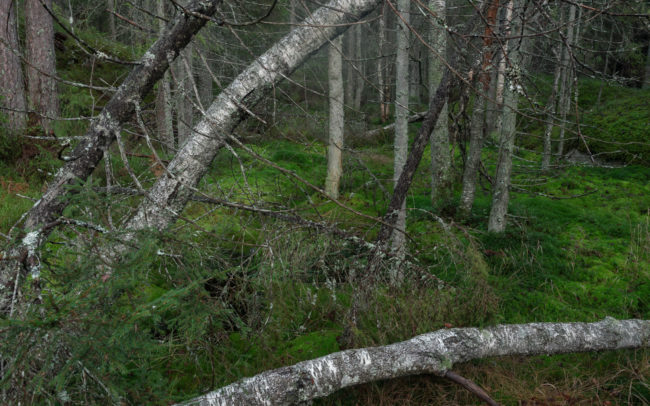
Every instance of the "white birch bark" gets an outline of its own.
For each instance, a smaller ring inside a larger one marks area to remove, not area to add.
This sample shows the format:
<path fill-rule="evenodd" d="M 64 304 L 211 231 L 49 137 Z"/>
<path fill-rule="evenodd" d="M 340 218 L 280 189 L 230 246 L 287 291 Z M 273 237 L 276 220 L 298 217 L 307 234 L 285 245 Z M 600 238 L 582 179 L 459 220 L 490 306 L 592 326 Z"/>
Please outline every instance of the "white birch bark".
<path fill-rule="evenodd" d="M 16 134 L 23 130 L 26 124 L 26 116 L 24 112 L 26 108 L 24 81 L 21 67 L 19 41 L 17 26 L 17 16 L 16 12 L 15 1 L 0 1 L 0 104 L 9 110 L 0 110 L 0 114 L 5 115 L 8 119 L 6 124 L 11 133 Z"/>
<path fill-rule="evenodd" d="M 344 101 L 342 53 L 342 39 L 339 37 L 331 42 L 333 43 L 328 47 L 328 75 L 329 97 L 329 135 L 327 175 L 325 183 L 325 190 L 328 195 L 334 199 L 338 199 L 340 178 L 342 173 L 342 151 L 344 139 Z"/>
<path fill-rule="evenodd" d="M 399 14 L 398 19 L 396 66 L 396 90 L 395 123 L 394 154 L 394 172 L 393 179 L 395 184 L 399 181 L 408 153 L 408 127 L 409 105 L 409 46 L 410 32 L 407 25 L 410 19 L 410 0 L 398 0 L 397 5 Z M 404 233 L 398 230 L 405 231 L 406 221 L 406 207 L 404 202 L 398 214 L 395 226 L 398 231 L 393 232 L 392 239 L 392 250 L 399 255 L 404 249 L 405 238 Z"/>
<path fill-rule="evenodd" d="M 56 76 L 56 65 L 54 43 L 54 30 L 52 17 L 44 7 L 45 4 L 51 11 L 52 7 L 52 0 L 25 0 L 25 7 L 26 55 L 27 61 L 26 72 L 28 87 L 28 100 L 30 108 L 40 115 L 36 119 L 47 133 L 53 132 L 52 118 L 58 117 L 59 111 L 57 84 L 53 76 Z"/>
<path fill-rule="evenodd" d="M 345 24 L 356 20 L 371 12 L 381 0 L 331 0 L 328 4 L 313 12 L 307 20 L 293 30 L 266 52 L 258 58 L 233 81 L 214 101 L 201 121 L 195 125 L 191 136 L 179 151 L 168 167 L 168 171 L 160 177 L 149 191 L 148 198 L 142 201 L 136 213 L 127 223 L 124 228 L 131 231 L 149 228 L 164 229 L 176 220 L 199 181 L 206 172 L 214 156 L 222 148 L 227 137 L 242 120 L 248 108 L 256 104 L 271 87 L 292 72 L 312 54 L 322 47 L 328 40 L 336 37 L 346 28 Z M 123 237 L 127 240 L 133 236 L 130 232 Z"/>
<path fill-rule="evenodd" d="M 432 374 L 443 376 L 456 364 L 484 358 L 518 355 L 525 356 L 640 348 L 650 346 L 650 320 L 618 320 L 608 317 L 602 321 L 593 323 L 538 323 L 507 325 L 499 325 L 482 329 L 476 328 L 456 328 L 440 330 L 415 337 L 409 340 L 385 346 L 349 350 L 335 353 L 319 358 L 264 372 L 251 378 L 247 378 L 183 403 L 183 405 L 219 406 L 224 405 L 292 405 L 327 396 L 338 390 L 360 384 L 418 374 Z"/>
<path fill-rule="evenodd" d="M 449 197 L 452 185 L 451 172 L 451 165 L 452 161 L 448 130 L 448 117 L 447 102 L 443 107 L 434 130 L 431 135 L 432 186 L 431 193 L 432 202 Z M 434 90 L 439 86 L 444 66 L 440 58 L 446 57 L 447 39 L 446 29 L 439 23 L 445 24 L 446 16 L 446 0 L 431 0 L 428 7 L 438 16 L 439 22 L 429 28 L 430 40 L 431 45 L 438 55 L 431 52 L 429 56 L 429 87 L 432 98 Z"/>

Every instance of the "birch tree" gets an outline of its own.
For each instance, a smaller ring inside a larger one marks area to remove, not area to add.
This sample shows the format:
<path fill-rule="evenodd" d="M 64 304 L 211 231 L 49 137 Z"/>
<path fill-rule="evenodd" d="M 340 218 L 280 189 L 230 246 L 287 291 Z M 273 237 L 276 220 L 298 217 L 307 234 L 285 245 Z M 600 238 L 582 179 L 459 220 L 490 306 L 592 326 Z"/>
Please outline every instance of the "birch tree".
<path fill-rule="evenodd" d="M 26 60 L 27 58 L 26 72 L 28 87 L 28 100 L 30 108 L 39 114 L 38 121 L 47 134 L 54 130 L 51 121 L 59 115 L 57 84 L 54 78 L 56 74 L 56 65 L 54 43 L 54 31 L 52 17 L 44 7 L 52 8 L 52 0 L 26 0 L 25 4 Z"/>
<path fill-rule="evenodd" d="M 340 37 L 332 41 L 328 48 L 328 73 L 329 99 L 329 142 L 327 156 L 328 160 L 327 171 L 327 175 L 325 183 L 325 190 L 328 195 L 334 199 L 338 199 L 339 193 L 339 186 L 342 169 L 342 155 L 344 128 L 344 99 L 342 59 L 342 39 Z"/>
<path fill-rule="evenodd" d="M 564 153 L 565 133 L 567 125 L 566 120 L 570 108 L 570 104 L 572 81 L 571 77 L 573 72 L 571 68 L 573 65 L 570 60 L 571 56 L 571 49 L 573 45 L 575 26 L 576 6 L 572 4 L 568 5 L 569 9 L 568 19 L 566 21 L 566 36 L 562 38 L 563 42 L 562 64 L 562 76 L 560 88 L 560 95 L 558 105 L 561 121 L 558 147 L 557 152 L 558 157 L 562 157 Z"/>
<path fill-rule="evenodd" d="M 511 183 L 512 163 L 512 157 L 516 136 L 516 127 L 518 95 L 522 88 L 521 79 L 522 74 L 525 69 L 529 45 L 532 40 L 529 36 L 531 32 L 529 28 L 530 20 L 523 30 L 523 34 L 518 38 L 509 40 L 507 49 L 504 54 L 509 62 L 509 69 L 508 82 L 504 90 L 504 105 L 498 158 L 495 183 L 493 192 L 491 209 L 488 221 L 488 231 L 500 233 L 505 231 L 506 225 L 506 217 L 509 201 L 509 191 Z M 507 31 L 507 36 L 522 28 L 524 16 L 518 15 L 514 18 L 514 1 L 510 0 L 507 6 L 506 15 L 506 23 L 511 27 Z"/>
<path fill-rule="evenodd" d="M 471 135 L 469 149 L 466 157 L 462 183 L 462 190 L 458 212 L 459 217 L 463 218 L 469 216 L 474 202 L 478 173 L 485 136 L 485 110 L 487 101 L 486 96 L 489 90 L 491 76 L 489 70 L 492 63 L 493 53 L 491 49 L 494 38 L 493 28 L 495 24 L 497 14 L 499 7 L 499 0 L 491 0 L 490 6 L 485 18 L 486 24 L 483 42 L 483 50 L 482 64 L 473 107 L 471 123 Z"/>
<path fill-rule="evenodd" d="M 15 134 L 24 129 L 26 124 L 25 111 L 26 106 L 23 76 L 20 60 L 20 56 L 19 41 L 17 27 L 17 17 L 15 5 L 16 1 L 1 1 L 0 6 L 0 104 L 4 108 L 0 112 L 8 118 L 7 126 L 11 133 Z"/>
<path fill-rule="evenodd" d="M 451 166 L 452 162 L 448 130 L 448 110 L 447 103 L 445 103 L 435 128 L 431 135 L 432 186 L 431 191 L 431 198 L 433 203 L 439 200 L 448 198 L 451 194 L 452 182 Z M 438 86 L 442 77 L 444 65 L 442 60 L 446 58 L 447 44 L 445 25 L 446 13 L 446 0 L 433 0 L 429 2 L 429 7 L 435 16 L 435 23 L 429 27 L 430 43 L 435 52 L 429 52 L 429 88 L 432 93 Z"/>
<path fill-rule="evenodd" d="M 401 176 L 408 152 L 408 127 L 409 105 L 409 49 L 410 33 L 408 25 L 410 20 L 410 0 L 399 0 L 397 4 L 398 20 L 396 66 L 396 90 L 395 115 L 394 160 L 393 180 L 396 185 Z M 405 240 L 404 233 L 406 225 L 406 207 L 404 201 L 398 212 L 395 224 L 396 230 L 392 237 L 392 250 L 397 253 L 403 252 Z"/>

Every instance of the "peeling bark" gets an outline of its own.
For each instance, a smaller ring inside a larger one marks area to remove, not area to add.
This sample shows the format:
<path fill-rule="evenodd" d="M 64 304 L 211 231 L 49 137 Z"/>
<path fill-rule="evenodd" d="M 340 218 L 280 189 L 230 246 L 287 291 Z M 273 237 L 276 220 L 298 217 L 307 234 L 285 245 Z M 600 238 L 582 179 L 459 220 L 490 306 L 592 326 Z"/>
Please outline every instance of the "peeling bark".
<path fill-rule="evenodd" d="M 83 182 L 92 172 L 104 155 L 104 152 L 115 139 L 115 135 L 123 124 L 133 116 L 136 104 L 149 92 L 169 67 L 169 61 L 175 59 L 180 51 L 188 44 L 194 34 L 200 30 L 207 21 L 203 18 L 182 14 L 173 20 L 160 38 L 151 46 L 92 123 L 86 133 L 84 138 L 71 153 L 72 160 L 66 163 L 55 175 L 44 194 L 27 213 L 24 228 L 25 235 L 16 246 L 7 250 L 0 268 L 0 313 L 10 312 L 15 283 L 21 270 L 31 272 L 33 276 L 38 277 L 40 268 L 39 249 L 53 228 L 51 224 L 59 217 L 67 205 L 72 191 L 69 186 Z M 222 0 L 195 0 L 187 9 L 205 15 L 212 15 Z"/>
<path fill-rule="evenodd" d="M 418 374 L 431 374 L 442 376 L 455 364 L 477 359 L 501 356 L 555 354 L 650 347 L 650 320 L 618 320 L 607 318 L 602 321 L 593 323 L 536 323 L 513 325 L 500 325 L 483 329 L 475 328 L 463 328 L 447 329 L 417 336 L 409 340 L 385 346 L 349 350 L 335 353 L 319 358 L 264 372 L 251 378 L 247 378 L 186 402 L 182 405 L 292 405 L 327 396 L 338 390 L 360 384 Z"/>

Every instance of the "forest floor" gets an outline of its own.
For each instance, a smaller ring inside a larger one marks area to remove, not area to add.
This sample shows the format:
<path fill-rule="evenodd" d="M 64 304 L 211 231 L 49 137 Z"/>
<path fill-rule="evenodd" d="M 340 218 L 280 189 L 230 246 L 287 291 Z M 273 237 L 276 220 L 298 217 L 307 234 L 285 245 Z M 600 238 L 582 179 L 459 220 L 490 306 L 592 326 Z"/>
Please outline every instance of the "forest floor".
<path fill-rule="evenodd" d="M 178 401 L 256 373 L 354 346 L 382 345 L 441 328 L 541 321 L 596 321 L 605 317 L 650 319 L 650 169 L 636 161 L 612 168 L 558 162 L 558 168 L 541 174 L 533 142 L 524 142 L 517 152 L 507 231 L 500 236 L 485 231 L 491 201 L 488 176 L 482 176 L 472 216 L 462 223 L 454 219 L 459 190 L 451 200 L 432 204 L 430 197 L 430 163 L 427 151 L 408 197 L 409 262 L 405 286 L 396 289 L 381 281 L 356 304 L 362 308 L 356 324 L 350 329 L 350 310 L 357 288 L 354 277 L 363 271 L 366 258 L 362 247 L 320 231 L 245 210 L 198 202 L 190 203 L 178 224 L 170 231 L 142 236 L 140 249 L 125 260 L 110 278 L 87 273 L 100 261 L 93 254 L 105 239 L 119 238 L 119 233 L 99 237 L 83 229 L 56 232 L 43 253 L 44 311 L 33 324 L 39 334 L 56 336 L 62 347 L 94 372 L 108 396 L 139 404 Z M 311 190 L 308 184 L 323 185 L 326 171 L 323 112 L 313 111 L 310 118 L 290 118 L 248 144 L 252 151 L 274 163 L 269 166 L 241 148 L 220 151 L 199 189 L 222 199 L 281 211 L 291 210 L 310 220 L 329 223 L 372 243 L 377 224 L 349 209 L 375 217 L 383 216 L 391 192 L 392 148 L 389 138 L 345 152 L 340 201 L 347 210 Z M 647 349 L 572 355 L 490 359 L 459 365 L 457 372 L 475 381 L 501 403 L 525 405 L 650 404 L 650 353 Z M 385 405 L 478 404 L 469 392 L 439 378 L 426 376 L 365 385 L 338 393 L 317 403 L 328 405 L 380 404 Z M 48 173 L 56 169 L 52 145 L 41 145 L 30 156 L 0 164 L 0 230 L 5 235 L 40 195 Z M 124 195 L 111 202 L 94 188 L 105 184 L 104 168 L 99 168 L 85 187 L 81 187 L 65 215 L 106 225 L 109 210 L 115 222 L 128 215 L 136 199 Z M 74 365 L 52 372 L 43 367 L 42 395 L 61 387 L 83 387 Z M 150 153 L 134 140 L 131 165 L 146 188 L 155 180 L 150 161 L 136 155 Z M 618 89 L 604 90 L 617 94 L 611 99 L 629 114 L 630 100 L 644 100 L 638 92 L 625 99 Z M 116 182 L 130 182 L 117 153 L 111 160 Z M 487 175 L 493 173 L 497 152 L 494 142 L 483 155 Z M 582 123 L 587 128 L 597 125 L 601 113 Z M 83 245 L 75 246 L 67 243 L 80 235 Z M 288 169 L 283 175 L 273 165 Z"/>

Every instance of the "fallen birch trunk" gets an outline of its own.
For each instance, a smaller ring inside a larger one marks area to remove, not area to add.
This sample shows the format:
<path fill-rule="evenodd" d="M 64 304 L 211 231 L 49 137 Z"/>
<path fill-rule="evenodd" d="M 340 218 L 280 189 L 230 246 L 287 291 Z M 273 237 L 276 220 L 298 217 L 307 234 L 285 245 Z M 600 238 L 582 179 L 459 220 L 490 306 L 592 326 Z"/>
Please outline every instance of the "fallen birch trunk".
<path fill-rule="evenodd" d="M 462 328 L 446 329 L 414 337 L 409 340 L 385 346 L 348 350 L 273 370 L 237 382 L 186 402 L 182 405 L 289 405 L 327 396 L 338 390 L 359 384 L 417 374 L 432 374 L 443 376 L 457 363 L 497 356 L 554 354 L 637 348 L 650 346 L 650 320 L 617 320 L 609 317 L 599 322 L 591 323 L 538 323 L 507 325 L 500 325 L 483 329 L 475 328 Z"/>

